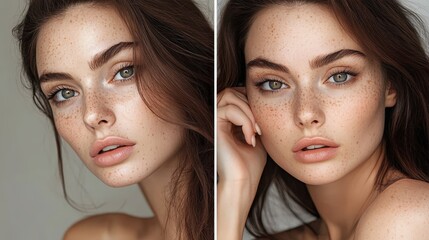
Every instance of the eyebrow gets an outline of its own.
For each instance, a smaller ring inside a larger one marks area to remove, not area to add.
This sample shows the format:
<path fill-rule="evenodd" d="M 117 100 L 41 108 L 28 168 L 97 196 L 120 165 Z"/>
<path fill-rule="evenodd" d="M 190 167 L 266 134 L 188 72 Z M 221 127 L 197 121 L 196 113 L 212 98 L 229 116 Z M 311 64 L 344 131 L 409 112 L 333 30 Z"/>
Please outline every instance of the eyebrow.
<path fill-rule="evenodd" d="M 260 58 L 260 57 L 253 60 L 252 60 L 248 63 L 247 64 L 247 69 L 249 69 L 254 67 L 267 68 L 279 71 L 286 73 L 289 73 L 289 69 L 286 66 L 272 62 L 271 61 L 264 58 Z"/>
<path fill-rule="evenodd" d="M 134 47 L 135 43 L 133 42 L 121 42 L 114 45 L 100 53 L 96 54 L 92 60 L 88 63 L 91 70 L 94 70 L 100 67 L 107 62 L 117 54 L 122 51 L 126 49 L 128 49 Z"/>
<path fill-rule="evenodd" d="M 134 47 L 135 43 L 133 42 L 120 42 L 99 53 L 94 56 L 94 57 L 88 64 L 91 70 L 94 70 L 100 67 L 120 52 L 126 49 L 128 49 Z M 46 72 L 48 73 L 43 73 L 39 78 L 40 83 L 46 82 L 52 80 L 72 80 L 73 78 L 70 74 L 66 73 L 56 72 Z"/>
<path fill-rule="evenodd" d="M 353 56 L 355 55 L 363 57 L 367 56 L 363 53 L 359 51 L 350 49 L 343 49 L 329 54 L 317 57 L 314 60 L 310 61 L 310 67 L 314 69 L 315 68 L 319 68 L 333 62 L 338 60 L 347 56 Z"/>
<path fill-rule="evenodd" d="M 73 79 L 71 75 L 67 73 L 43 73 L 39 78 L 39 80 L 41 83 L 50 81 L 51 80 L 71 80 Z"/>
<path fill-rule="evenodd" d="M 338 60 L 347 56 L 351 56 L 355 55 L 363 57 L 367 56 L 365 54 L 359 51 L 350 49 L 341 49 L 341 50 L 325 55 L 319 56 L 314 59 L 310 61 L 310 66 L 312 69 L 319 68 L 333 62 Z M 289 69 L 285 66 L 271 61 L 267 59 L 259 57 L 250 61 L 246 64 L 248 69 L 255 67 L 266 68 L 275 70 L 280 71 L 286 73 L 290 73 Z"/>

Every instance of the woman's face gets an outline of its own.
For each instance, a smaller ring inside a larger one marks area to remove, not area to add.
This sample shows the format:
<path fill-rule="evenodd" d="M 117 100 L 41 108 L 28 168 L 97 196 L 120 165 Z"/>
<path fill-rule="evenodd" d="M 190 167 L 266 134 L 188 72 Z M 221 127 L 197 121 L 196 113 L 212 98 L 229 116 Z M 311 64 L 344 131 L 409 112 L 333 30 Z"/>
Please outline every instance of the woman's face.
<path fill-rule="evenodd" d="M 90 170 L 105 183 L 112 186 L 122 186 L 138 182 L 153 173 L 162 166 L 173 166 L 183 144 L 183 129 L 162 120 L 151 112 L 140 97 L 135 81 L 133 64 L 133 39 L 125 24 L 114 9 L 82 4 L 70 8 L 62 15 L 51 20 L 42 26 L 37 43 L 37 67 L 42 89 L 45 95 L 50 97 L 56 127 L 60 135 L 67 141 Z"/>
<path fill-rule="evenodd" d="M 247 66 L 246 88 L 250 105 L 256 119 L 262 130 L 261 139 L 268 153 L 279 166 L 304 183 L 318 185 L 335 181 L 363 166 L 369 166 L 367 162 L 377 160 L 380 152 L 383 133 L 385 108 L 395 105 L 395 92 L 389 89 L 383 78 L 379 63 L 372 60 L 364 50 L 343 30 L 335 16 L 325 7 L 313 4 L 294 5 L 278 5 L 267 8 L 258 13 L 249 31 L 245 46 L 245 58 Z"/>

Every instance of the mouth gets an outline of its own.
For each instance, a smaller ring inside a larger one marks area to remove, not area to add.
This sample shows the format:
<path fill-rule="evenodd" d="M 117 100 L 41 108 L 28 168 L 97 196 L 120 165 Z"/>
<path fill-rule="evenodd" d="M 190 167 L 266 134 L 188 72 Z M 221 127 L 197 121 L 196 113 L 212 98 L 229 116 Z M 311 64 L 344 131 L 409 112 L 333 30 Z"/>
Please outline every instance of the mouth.
<path fill-rule="evenodd" d="M 110 136 L 103 139 L 98 140 L 93 143 L 90 149 L 90 155 L 94 162 L 98 167 L 109 167 L 117 165 L 127 160 L 132 154 L 134 150 L 134 146 L 136 143 L 128 139 L 114 136 Z"/>
<path fill-rule="evenodd" d="M 124 147 L 124 145 L 111 145 L 106 147 L 105 147 L 97 153 L 100 154 L 102 154 L 107 152 L 115 150 L 119 148 Z"/>
<path fill-rule="evenodd" d="M 333 141 L 326 138 L 320 137 L 312 137 L 310 138 L 306 137 L 301 139 L 293 146 L 292 151 L 295 153 L 301 151 L 309 151 L 321 149 L 326 148 L 335 148 L 339 147 L 339 145 Z"/>
<path fill-rule="evenodd" d="M 308 146 L 304 148 L 301 149 L 301 151 L 308 151 L 315 150 L 323 148 L 327 148 L 330 146 L 320 145 L 311 145 L 309 146 Z"/>
<path fill-rule="evenodd" d="M 338 151 L 339 144 L 338 144 L 333 141 L 326 138 L 320 137 L 314 137 L 310 138 L 302 138 L 293 146 L 292 150 L 294 154 L 296 160 L 305 163 L 312 163 L 326 161 L 335 157 Z"/>
<path fill-rule="evenodd" d="M 93 158 L 99 155 L 100 155 L 113 152 L 118 151 L 124 148 L 134 146 L 136 143 L 130 140 L 123 138 L 114 136 L 110 136 L 103 139 L 95 141 L 92 145 L 90 149 L 90 156 Z"/>

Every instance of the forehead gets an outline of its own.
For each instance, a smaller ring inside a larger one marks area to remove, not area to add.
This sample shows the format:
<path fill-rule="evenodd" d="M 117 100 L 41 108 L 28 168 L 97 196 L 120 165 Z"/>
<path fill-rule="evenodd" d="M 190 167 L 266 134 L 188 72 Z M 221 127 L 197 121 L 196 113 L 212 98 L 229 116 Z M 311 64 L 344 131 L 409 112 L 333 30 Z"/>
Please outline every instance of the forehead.
<path fill-rule="evenodd" d="M 125 23 L 115 9 L 111 7 L 104 7 L 91 4 L 81 4 L 70 7 L 62 14 L 49 20 L 49 21 L 42 25 L 37 41 L 36 50 L 36 60 L 40 75 L 40 69 L 53 68 L 61 67 L 59 63 L 64 67 L 77 62 L 88 62 L 94 55 L 119 42 L 133 41 L 131 35 Z"/>
<path fill-rule="evenodd" d="M 317 4 L 287 4 L 283 5 L 273 5 L 262 10 L 256 15 L 248 33 L 245 46 L 246 60 L 261 56 L 269 56 L 272 58 L 281 57 L 285 54 L 296 57 L 298 56 L 311 58 L 317 55 L 329 53 L 344 48 L 349 48 L 361 50 L 361 48 L 348 34 L 340 24 L 335 16 L 327 7 Z"/>

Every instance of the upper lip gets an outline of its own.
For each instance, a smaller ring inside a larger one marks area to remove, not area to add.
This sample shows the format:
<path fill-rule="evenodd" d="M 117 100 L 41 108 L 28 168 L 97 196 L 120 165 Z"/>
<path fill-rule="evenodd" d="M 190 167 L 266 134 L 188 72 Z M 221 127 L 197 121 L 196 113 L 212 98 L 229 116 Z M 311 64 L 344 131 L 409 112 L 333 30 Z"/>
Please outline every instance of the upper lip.
<path fill-rule="evenodd" d="M 130 140 L 123 138 L 115 136 L 110 136 L 103 139 L 96 140 L 91 146 L 90 151 L 90 156 L 93 157 L 97 156 L 102 149 L 108 146 L 116 145 L 125 146 L 132 146 L 136 144 L 136 143 Z"/>
<path fill-rule="evenodd" d="M 301 139 L 293 146 L 292 151 L 294 152 L 298 152 L 305 148 L 309 146 L 316 145 L 323 145 L 327 147 L 335 147 L 333 148 L 339 147 L 339 145 L 333 141 L 329 139 L 322 137 L 306 137 Z"/>

